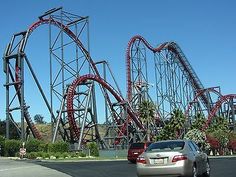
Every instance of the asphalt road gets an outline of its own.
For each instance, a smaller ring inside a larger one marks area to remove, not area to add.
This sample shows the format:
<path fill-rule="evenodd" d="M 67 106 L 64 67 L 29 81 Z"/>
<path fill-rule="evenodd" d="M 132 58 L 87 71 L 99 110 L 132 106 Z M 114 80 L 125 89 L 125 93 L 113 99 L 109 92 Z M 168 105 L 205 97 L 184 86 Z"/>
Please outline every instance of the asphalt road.
<path fill-rule="evenodd" d="M 129 177 L 136 177 L 136 168 L 135 164 L 128 163 L 127 161 L 109 161 L 111 162 L 105 161 L 100 162 L 96 161 L 98 162 L 66 162 L 68 163 L 60 162 L 41 162 L 37 164 L 39 164 L 46 167 L 60 171 L 74 177 Z M 235 177 L 236 171 L 235 164 L 236 166 L 236 157 L 234 158 L 218 158 L 210 159 L 211 167 L 212 171 L 211 172 L 211 176 L 214 177 Z"/>
<path fill-rule="evenodd" d="M 128 163 L 127 161 L 87 161 L 81 162 L 83 161 L 71 162 L 57 162 L 59 161 L 50 162 L 28 161 L 30 160 L 23 161 L 19 161 L 4 159 L 0 159 L 0 177 L 45 177 L 96 177 L 136 177 L 136 168 L 135 164 Z M 211 167 L 212 171 L 211 172 L 211 177 L 235 177 L 236 171 L 235 164 L 236 166 L 236 157 L 232 158 L 216 158 L 210 159 Z"/>
<path fill-rule="evenodd" d="M 71 177 L 68 175 L 53 169 L 47 168 L 43 166 L 33 163 L 29 163 L 29 161 L 21 160 L 22 161 L 16 160 L 12 160 L 5 158 L 0 158 L 0 177 Z"/>

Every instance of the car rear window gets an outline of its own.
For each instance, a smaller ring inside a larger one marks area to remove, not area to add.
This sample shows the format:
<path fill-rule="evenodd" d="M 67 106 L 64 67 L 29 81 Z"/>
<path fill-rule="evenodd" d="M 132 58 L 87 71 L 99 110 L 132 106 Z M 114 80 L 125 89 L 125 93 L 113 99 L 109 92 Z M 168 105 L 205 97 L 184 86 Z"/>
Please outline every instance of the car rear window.
<path fill-rule="evenodd" d="M 181 141 L 163 141 L 165 142 L 160 142 L 154 143 L 149 146 L 146 151 L 169 151 L 182 150 L 184 148 L 185 142 Z"/>
<path fill-rule="evenodd" d="M 130 149 L 143 149 L 144 147 L 144 143 L 133 143 L 132 145 L 131 143 Z"/>

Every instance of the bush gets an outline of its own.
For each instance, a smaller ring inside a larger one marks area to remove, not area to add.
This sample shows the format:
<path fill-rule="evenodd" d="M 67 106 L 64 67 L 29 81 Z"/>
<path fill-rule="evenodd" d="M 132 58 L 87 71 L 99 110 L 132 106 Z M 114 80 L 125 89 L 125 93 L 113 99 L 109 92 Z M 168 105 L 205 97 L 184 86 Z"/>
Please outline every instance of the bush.
<path fill-rule="evenodd" d="M 5 138 L 2 136 L 0 136 L 0 156 L 3 156 L 4 155 L 5 143 Z"/>
<path fill-rule="evenodd" d="M 43 157 L 44 152 L 40 151 L 38 152 L 37 153 L 37 157 Z"/>
<path fill-rule="evenodd" d="M 50 153 L 44 152 L 42 154 L 43 159 L 50 158 Z"/>
<path fill-rule="evenodd" d="M 5 156 L 10 156 L 14 157 L 15 156 L 18 151 L 19 153 L 20 147 L 22 147 L 22 142 L 18 140 L 13 140 L 13 139 L 11 140 L 6 140 L 5 143 Z"/>
<path fill-rule="evenodd" d="M 54 156 L 57 158 L 55 159 L 58 159 L 63 156 L 62 155 L 60 152 L 56 152 L 55 154 L 54 152 Z"/>
<path fill-rule="evenodd" d="M 31 153 L 27 153 L 26 156 L 27 158 L 32 159 L 36 159 L 38 157 L 38 153 L 36 152 L 29 152 Z"/>
<path fill-rule="evenodd" d="M 83 152 L 79 152 L 78 155 L 80 157 L 86 157 L 86 154 Z"/>
<path fill-rule="evenodd" d="M 32 139 L 27 142 L 26 143 L 25 147 L 28 153 L 32 152 L 36 152 L 40 151 L 39 146 L 40 148 L 40 145 L 42 142 L 36 139 Z"/>
<path fill-rule="evenodd" d="M 75 152 L 71 152 L 70 155 L 72 158 L 78 157 L 78 156 Z"/>
<path fill-rule="evenodd" d="M 55 153 L 58 152 L 62 153 L 64 152 L 68 152 L 69 150 L 69 144 L 65 142 L 64 142 L 60 141 L 62 142 L 50 143 L 48 145 L 48 151 L 51 152 Z"/>
<path fill-rule="evenodd" d="M 41 142 L 41 144 L 39 146 L 39 151 L 44 152 L 48 152 L 48 143 Z"/>
<path fill-rule="evenodd" d="M 195 129 L 191 129 L 193 130 L 189 130 L 187 133 L 186 135 L 185 133 L 184 139 L 191 140 L 192 140 L 197 144 L 199 144 L 200 143 L 206 151 L 207 150 L 210 149 L 210 145 L 211 144 L 207 143 L 207 138 L 205 132 L 200 131 L 202 130 Z"/>
<path fill-rule="evenodd" d="M 64 152 L 63 154 L 62 152 L 62 157 L 64 158 L 69 157 L 69 153 L 68 152 Z"/>
<path fill-rule="evenodd" d="M 94 142 L 90 143 L 87 145 L 87 146 L 90 151 L 90 155 L 93 156 L 98 157 L 99 156 L 99 152 L 98 145 Z"/>
<path fill-rule="evenodd" d="M 215 130 L 215 131 L 211 133 L 212 136 L 216 138 L 219 142 L 221 147 L 223 148 L 227 147 L 228 141 L 229 143 L 228 132 L 220 129 L 219 130 Z"/>

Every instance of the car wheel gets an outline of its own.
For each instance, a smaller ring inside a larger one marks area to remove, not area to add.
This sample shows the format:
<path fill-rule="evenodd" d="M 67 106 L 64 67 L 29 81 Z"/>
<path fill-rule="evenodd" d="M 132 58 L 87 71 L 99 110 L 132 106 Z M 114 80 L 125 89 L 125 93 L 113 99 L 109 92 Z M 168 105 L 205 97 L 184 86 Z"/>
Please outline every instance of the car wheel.
<path fill-rule="evenodd" d="M 192 170 L 192 177 L 198 177 L 197 173 L 197 169 L 196 165 L 193 165 Z"/>
<path fill-rule="evenodd" d="M 135 164 L 137 162 L 134 160 L 129 160 L 129 162 Z"/>
<path fill-rule="evenodd" d="M 206 171 L 203 175 L 203 177 L 210 177 L 210 165 L 208 161 L 207 162 L 206 167 Z"/>

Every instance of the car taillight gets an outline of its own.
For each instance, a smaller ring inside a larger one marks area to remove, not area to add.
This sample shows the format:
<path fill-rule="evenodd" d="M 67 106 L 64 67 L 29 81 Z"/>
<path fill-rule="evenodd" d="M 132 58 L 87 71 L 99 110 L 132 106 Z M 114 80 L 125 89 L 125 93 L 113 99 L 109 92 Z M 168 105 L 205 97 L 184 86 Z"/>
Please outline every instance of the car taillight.
<path fill-rule="evenodd" d="M 139 157 L 136 159 L 136 163 L 140 163 L 145 164 L 147 163 L 144 157 Z"/>
<path fill-rule="evenodd" d="M 187 157 L 184 155 L 177 155 L 173 157 L 172 162 L 175 162 L 183 160 L 187 160 Z"/>

